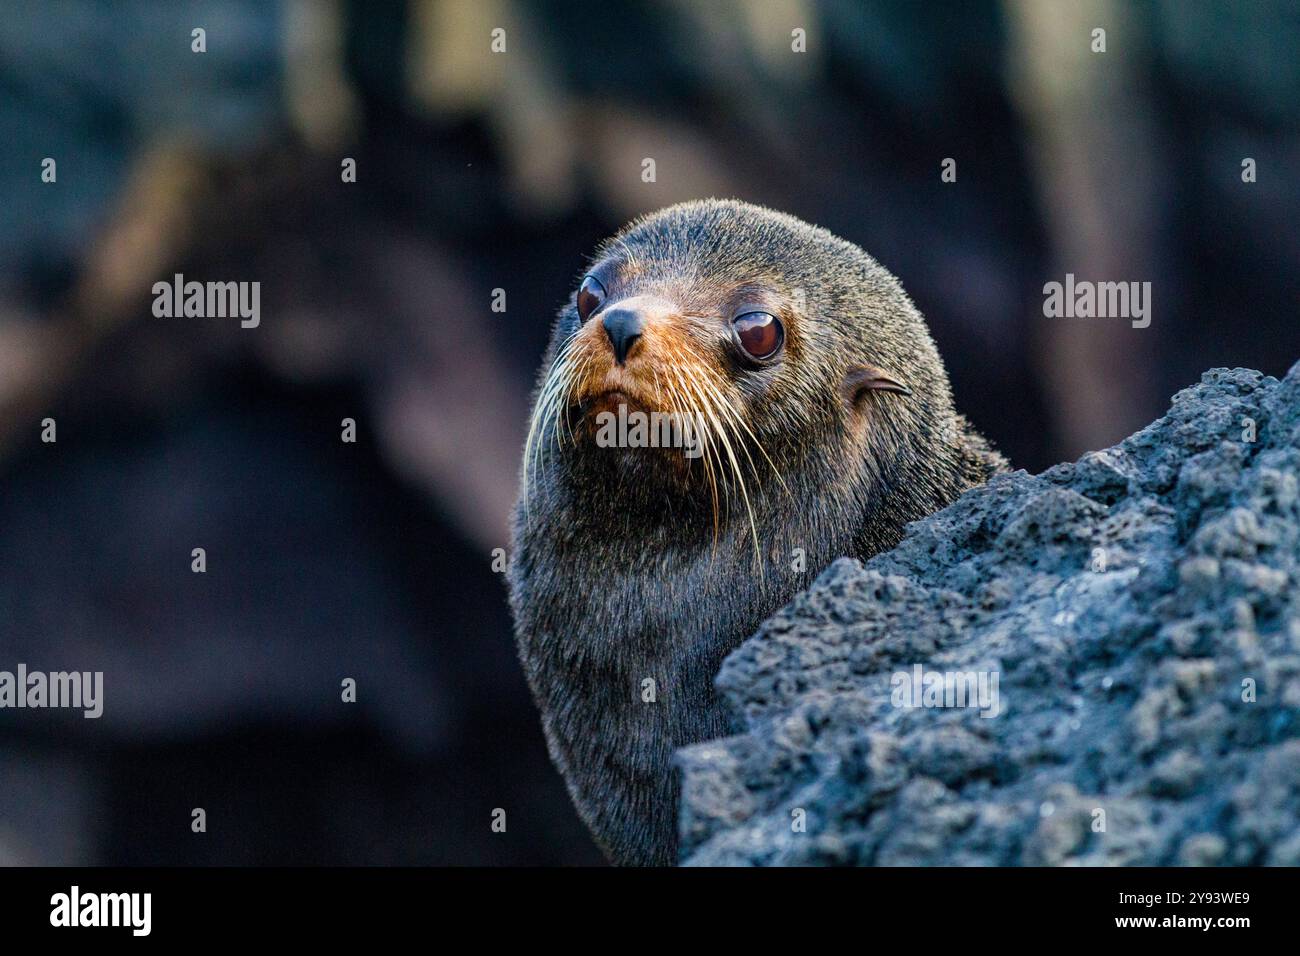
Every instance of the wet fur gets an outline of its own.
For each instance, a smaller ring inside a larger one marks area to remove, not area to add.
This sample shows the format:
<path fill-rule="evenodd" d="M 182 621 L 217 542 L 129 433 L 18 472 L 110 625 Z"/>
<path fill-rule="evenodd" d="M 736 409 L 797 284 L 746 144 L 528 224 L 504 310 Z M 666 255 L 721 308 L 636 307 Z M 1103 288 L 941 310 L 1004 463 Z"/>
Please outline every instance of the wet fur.
<path fill-rule="evenodd" d="M 712 688 L 721 660 L 837 556 L 867 557 L 896 545 L 906 524 L 942 508 L 1006 464 L 954 409 L 947 376 L 924 321 L 894 277 L 857 247 L 792 217 L 743 203 L 711 200 L 674 206 L 634 222 L 599 250 L 593 263 L 614 259 L 625 263 L 621 293 L 655 292 L 702 316 L 690 331 L 692 346 L 729 378 L 751 429 L 780 472 L 784 487 L 758 453 L 746 479 L 763 562 L 759 570 L 747 515 L 734 491 L 725 501 L 716 533 L 709 493 L 698 466 L 684 480 L 679 461 L 660 449 L 598 449 L 589 440 L 558 447 L 553 429 L 542 432 L 544 467 L 527 479 L 515 512 L 509 581 L 520 656 L 540 711 L 550 750 L 586 823 L 612 860 L 622 864 L 675 864 L 677 795 L 671 755 L 683 745 L 729 734 L 733 729 Z M 776 291 L 788 332 L 784 358 L 773 369 L 745 369 L 707 325 L 728 321 L 718 311 L 719 292 L 745 283 Z M 911 394 L 868 389 L 846 401 L 842 386 L 854 368 L 880 369 L 906 385 Z M 579 324 L 573 298 L 557 317 L 542 375 Z M 642 702 L 642 680 L 655 679 L 657 702 Z M 791 571 L 794 549 L 806 552 L 806 572 Z"/>

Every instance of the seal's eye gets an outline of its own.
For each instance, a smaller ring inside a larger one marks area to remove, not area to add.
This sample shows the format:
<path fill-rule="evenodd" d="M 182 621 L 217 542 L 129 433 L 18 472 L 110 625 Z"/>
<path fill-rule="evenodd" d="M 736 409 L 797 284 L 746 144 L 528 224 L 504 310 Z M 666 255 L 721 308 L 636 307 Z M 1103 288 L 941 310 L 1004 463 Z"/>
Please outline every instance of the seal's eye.
<path fill-rule="evenodd" d="M 588 274 L 584 279 L 578 291 L 576 300 L 579 319 L 584 322 L 605 303 L 606 291 L 599 281 Z"/>
<path fill-rule="evenodd" d="M 753 359 L 767 359 L 773 357 L 782 347 L 784 340 L 783 326 L 777 318 L 769 313 L 754 311 L 738 316 L 732 323 L 742 349 Z"/>

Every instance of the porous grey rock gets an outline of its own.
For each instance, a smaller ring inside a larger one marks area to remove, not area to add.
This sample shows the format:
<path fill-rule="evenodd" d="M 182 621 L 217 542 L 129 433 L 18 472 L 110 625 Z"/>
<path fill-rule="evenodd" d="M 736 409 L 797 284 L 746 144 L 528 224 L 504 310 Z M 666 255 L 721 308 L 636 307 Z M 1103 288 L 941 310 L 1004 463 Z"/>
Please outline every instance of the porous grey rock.
<path fill-rule="evenodd" d="M 1000 477 L 910 528 L 900 546 L 865 563 L 842 558 L 726 660 L 716 682 L 744 733 L 680 750 L 682 855 L 684 864 L 1030 865 L 1300 864 L 1300 422 L 1299 364 L 1281 381 L 1250 370 L 1213 370 L 1175 397 L 1167 415 L 1116 446 L 1034 476 L 1021 472 Z M 998 709 L 898 706 L 899 679 L 919 664 L 928 672 L 973 673 L 998 680 Z"/>

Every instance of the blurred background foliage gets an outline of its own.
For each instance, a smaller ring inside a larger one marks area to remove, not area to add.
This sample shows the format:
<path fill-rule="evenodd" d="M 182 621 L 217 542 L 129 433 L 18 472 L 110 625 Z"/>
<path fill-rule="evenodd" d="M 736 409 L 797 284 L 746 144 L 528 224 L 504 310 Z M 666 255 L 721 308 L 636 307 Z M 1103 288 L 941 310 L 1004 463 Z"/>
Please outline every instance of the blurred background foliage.
<path fill-rule="evenodd" d="M 1118 440 L 1162 412 L 1169 395 L 1209 367 L 1243 365 L 1279 375 L 1299 356 L 1300 4 L 1227 0 L 1016 0 L 926 3 L 837 0 L 316 0 L 179 2 L 48 0 L 7 6 L 0 31 L 0 668 L 105 670 L 106 716 L 0 711 L 0 863 L 579 863 L 599 860 L 550 766 L 513 653 L 501 579 L 490 570 L 490 549 L 504 545 L 531 382 L 553 317 L 597 241 L 634 216 L 683 199 L 728 195 L 780 208 L 859 243 L 899 277 L 933 327 L 962 408 L 1019 466 L 1034 470 Z M 178 271 L 190 278 L 262 282 L 262 322 L 154 319 L 150 286 Z M 1042 286 L 1065 276 L 1153 283 L 1153 323 L 1140 331 L 1121 319 L 1044 319 Z M 359 703 L 339 704 L 339 680 L 357 678 Z M 359 444 L 339 442 L 341 418 L 358 419 Z M 209 833 L 190 833 L 190 809 L 207 809 Z M 189 572 L 191 548 L 207 548 L 207 574 Z M 39 442 L 42 418 L 57 419 L 58 444 Z M 508 833 L 490 833 L 494 807 L 508 810 Z M 357 159 L 357 183 L 341 183 L 341 158 Z M 42 158 L 57 159 L 57 183 L 40 182 Z M 957 160 L 957 183 L 939 180 L 944 157 Z M 656 159 L 657 183 L 641 182 L 642 158 Z M 193 28 L 206 30 L 207 53 L 190 52 Z M 807 53 L 790 51 L 794 28 L 807 30 Z M 1258 182 L 1242 183 L 1243 158 L 1257 161 Z M 1090 51 L 1093 28 L 1106 29 L 1106 53 Z M 506 53 L 489 51 L 495 27 L 506 29 Z M 494 288 L 507 291 L 507 312 L 489 310 Z"/>

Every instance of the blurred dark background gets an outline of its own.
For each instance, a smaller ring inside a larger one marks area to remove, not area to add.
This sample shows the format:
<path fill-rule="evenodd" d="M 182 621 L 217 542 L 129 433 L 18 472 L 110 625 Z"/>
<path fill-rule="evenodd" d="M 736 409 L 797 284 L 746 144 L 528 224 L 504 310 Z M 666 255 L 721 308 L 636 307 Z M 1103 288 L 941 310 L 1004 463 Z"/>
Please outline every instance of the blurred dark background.
<path fill-rule="evenodd" d="M 1118 440 L 1163 412 L 1168 396 L 1211 366 L 1249 366 L 1280 375 L 1300 354 L 1300 4 L 1227 0 L 912 2 L 705 0 L 697 3 L 533 0 L 46 1 L 5 5 L 0 37 L 0 669 L 104 670 L 105 714 L 0 710 L 0 863 L 591 863 L 599 860 L 552 769 L 514 656 L 502 578 L 491 569 L 492 548 L 504 547 L 531 382 L 553 317 L 596 242 L 636 215 L 682 199 L 728 195 L 777 207 L 859 243 L 899 277 L 933 327 L 962 408 L 1019 466 L 1034 470 Z M 261 326 L 242 330 L 237 319 L 155 319 L 150 286 L 178 271 L 188 279 L 262 282 Z M 1152 323 L 1043 317 L 1043 285 L 1069 273 L 1088 279 L 1153 282 Z M 340 442 L 342 418 L 357 419 L 358 443 Z M 191 548 L 207 549 L 207 573 L 190 572 Z M 358 703 L 340 702 L 342 678 L 358 681 Z M 191 833 L 192 808 L 207 810 L 208 832 Z M 45 417 L 57 420 L 57 444 L 39 440 Z M 42 158 L 57 160 L 57 182 L 41 182 Z M 341 182 L 342 158 L 356 159 L 357 182 Z M 191 52 L 192 29 L 206 30 L 206 53 Z M 507 833 L 489 828 L 496 807 L 507 810 Z M 641 181 L 644 157 L 656 159 L 657 182 Z M 507 290 L 506 312 L 490 310 L 494 288 Z M 489 48 L 496 27 L 507 31 L 504 54 Z M 957 182 L 939 177 L 947 157 L 957 160 Z M 794 29 L 806 30 L 807 52 L 791 51 Z M 1106 29 L 1106 53 L 1091 51 L 1096 27 Z M 1241 180 L 1246 157 L 1256 160 L 1257 182 Z"/>

